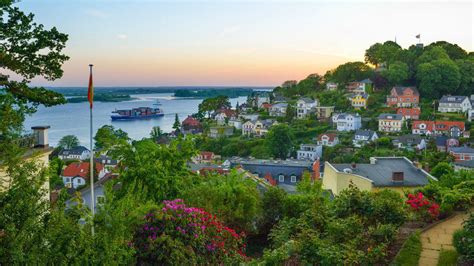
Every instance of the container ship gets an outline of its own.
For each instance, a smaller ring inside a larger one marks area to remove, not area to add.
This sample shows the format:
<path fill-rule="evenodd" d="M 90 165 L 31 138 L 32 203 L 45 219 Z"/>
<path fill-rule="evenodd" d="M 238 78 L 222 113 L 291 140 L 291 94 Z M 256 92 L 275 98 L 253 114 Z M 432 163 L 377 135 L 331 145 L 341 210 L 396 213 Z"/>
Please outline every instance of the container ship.
<path fill-rule="evenodd" d="M 121 120 L 132 120 L 149 119 L 156 118 L 164 116 L 164 114 L 161 108 L 143 107 L 139 107 L 137 108 L 129 109 L 117 110 L 113 111 L 111 117 L 112 121 Z"/>

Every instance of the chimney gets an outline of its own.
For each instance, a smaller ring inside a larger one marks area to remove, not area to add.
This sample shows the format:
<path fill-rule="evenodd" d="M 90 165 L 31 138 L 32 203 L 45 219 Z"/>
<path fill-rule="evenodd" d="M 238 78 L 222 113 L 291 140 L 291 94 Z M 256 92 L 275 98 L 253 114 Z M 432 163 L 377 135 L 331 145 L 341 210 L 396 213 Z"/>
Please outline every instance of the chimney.
<path fill-rule="evenodd" d="M 321 175 L 320 174 L 320 159 L 318 158 L 313 164 L 312 168 L 313 172 L 312 179 L 315 180 L 319 180 Z"/>
<path fill-rule="evenodd" d="M 403 182 L 404 180 L 404 172 L 392 172 L 392 181 L 395 182 Z"/>
<path fill-rule="evenodd" d="M 35 140 L 34 145 L 35 148 L 48 148 L 49 146 L 48 133 L 48 129 L 51 127 L 49 126 L 33 126 L 32 128 Z"/>

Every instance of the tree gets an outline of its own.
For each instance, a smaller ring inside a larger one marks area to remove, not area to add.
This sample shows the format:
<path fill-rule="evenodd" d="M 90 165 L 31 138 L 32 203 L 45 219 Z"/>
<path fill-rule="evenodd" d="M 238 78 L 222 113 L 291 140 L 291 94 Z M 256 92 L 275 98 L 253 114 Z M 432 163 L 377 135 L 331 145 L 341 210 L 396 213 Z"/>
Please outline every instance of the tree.
<path fill-rule="evenodd" d="M 471 59 L 461 60 L 463 59 L 456 60 L 456 63 L 459 69 L 461 75 L 460 84 L 458 90 L 458 95 L 467 95 L 471 94 L 474 90 L 474 58 L 469 58 Z"/>
<path fill-rule="evenodd" d="M 48 30 L 41 24 L 34 23 L 34 14 L 26 14 L 13 6 L 14 0 L 6 0 L 0 2 L 0 68 L 16 74 L 20 77 L 23 81 L 12 81 L 6 73 L 0 73 L 0 160 L 9 160 L 21 153 L 14 139 L 21 135 L 25 115 L 34 113 L 39 105 L 50 106 L 66 103 L 64 97 L 60 94 L 41 87 L 29 87 L 29 83 L 32 78 L 39 76 L 49 80 L 54 80 L 61 77 L 63 73 L 61 66 L 68 58 L 62 51 L 68 38 L 66 34 L 61 33 L 54 27 Z"/>
<path fill-rule="evenodd" d="M 437 41 L 425 47 L 425 50 L 429 50 L 435 47 L 439 47 L 443 49 L 447 54 L 451 60 L 463 59 L 467 58 L 468 54 L 467 52 L 456 44 L 452 44 L 448 42 L 444 41 Z"/>
<path fill-rule="evenodd" d="M 449 175 L 453 173 L 454 171 L 454 170 L 450 164 L 446 162 L 440 162 L 434 167 L 433 168 L 430 173 L 434 176 L 438 178 L 440 178 L 445 175 Z"/>
<path fill-rule="evenodd" d="M 396 43 L 392 41 L 387 41 L 382 44 L 377 43 L 373 45 L 368 49 L 366 50 L 365 57 L 365 61 L 372 64 L 376 66 L 380 65 L 381 63 L 385 63 L 389 67 L 391 63 L 399 59 L 400 54 L 402 50 L 400 46 Z"/>
<path fill-rule="evenodd" d="M 285 120 L 288 124 L 289 123 L 295 118 L 297 110 L 296 109 L 294 105 L 288 103 L 285 115 Z"/>
<path fill-rule="evenodd" d="M 71 149 L 76 147 L 79 146 L 80 143 L 78 139 L 75 135 L 66 135 L 61 138 L 58 143 L 58 147 L 65 149 Z"/>
<path fill-rule="evenodd" d="M 289 88 L 293 87 L 297 85 L 297 81 L 295 80 L 288 80 L 284 82 L 283 82 L 281 86 L 281 87 L 286 89 Z"/>
<path fill-rule="evenodd" d="M 431 99 L 437 99 L 446 94 L 455 94 L 461 82 L 461 75 L 458 67 L 451 59 L 438 59 L 440 60 L 435 60 L 428 63 L 423 63 L 418 66 L 416 76 L 419 82 L 419 87 L 423 97 Z"/>
<path fill-rule="evenodd" d="M 396 85 L 407 79 L 408 79 L 409 69 L 407 64 L 399 61 L 395 61 L 397 62 L 392 63 L 388 68 L 382 72 L 382 76 L 386 78 L 391 85 Z"/>
<path fill-rule="evenodd" d="M 271 187 L 263 194 L 262 201 L 262 217 L 260 223 L 260 233 L 268 234 L 273 227 L 280 221 L 284 218 L 284 214 L 285 208 L 284 204 L 287 196 L 287 193 L 282 189 L 278 187 Z"/>
<path fill-rule="evenodd" d="M 150 137 L 154 140 L 156 141 L 158 139 L 163 135 L 163 133 L 160 127 L 159 126 L 155 126 L 152 129 L 151 133 L 150 131 Z"/>
<path fill-rule="evenodd" d="M 199 113 L 203 113 L 201 114 L 207 113 L 209 118 L 210 118 L 211 113 L 217 110 L 222 108 L 227 109 L 231 108 L 231 104 L 228 96 L 216 96 L 218 97 L 204 99 L 202 103 L 198 106 Z"/>
<path fill-rule="evenodd" d="M 425 63 L 429 63 L 436 60 L 450 60 L 449 56 L 446 52 L 442 47 L 433 47 L 433 48 L 426 50 L 417 58 L 416 63 L 418 65 Z"/>
<path fill-rule="evenodd" d="M 280 124 L 272 127 L 267 134 L 266 139 L 266 145 L 273 157 L 277 158 L 286 159 L 288 156 L 293 146 L 293 137 L 287 124 Z"/>
<path fill-rule="evenodd" d="M 178 133 L 180 132 L 181 125 L 178 114 L 176 112 L 175 116 L 175 120 L 173 125 L 173 129 Z"/>
<path fill-rule="evenodd" d="M 336 82 L 342 84 L 347 83 L 353 81 L 357 81 L 362 80 L 366 78 L 370 78 L 373 74 L 373 70 L 367 65 L 362 62 L 348 62 L 337 67 L 332 73 L 331 79 Z"/>
<path fill-rule="evenodd" d="M 100 149 L 109 150 L 115 147 L 118 147 L 125 144 L 130 140 L 127 133 L 120 129 L 116 129 L 111 125 L 104 125 L 99 129 L 94 137 L 95 143 L 95 148 Z"/>

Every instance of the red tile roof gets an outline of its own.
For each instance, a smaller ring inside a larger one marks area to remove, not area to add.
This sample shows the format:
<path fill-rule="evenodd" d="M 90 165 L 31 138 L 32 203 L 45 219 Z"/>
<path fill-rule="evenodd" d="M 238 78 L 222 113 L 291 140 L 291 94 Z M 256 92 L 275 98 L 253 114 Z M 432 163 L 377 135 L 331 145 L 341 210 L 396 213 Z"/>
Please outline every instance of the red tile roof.
<path fill-rule="evenodd" d="M 209 160 L 213 158 L 214 157 L 214 153 L 209 151 L 201 151 L 200 154 L 202 158 L 202 159 L 207 160 Z"/>
<path fill-rule="evenodd" d="M 236 115 L 236 111 L 231 109 L 222 109 L 218 111 L 219 115 L 220 113 L 224 113 L 226 116 L 226 117 L 230 118 L 231 117 L 235 117 Z"/>
<path fill-rule="evenodd" d="M 270 109 L 272 106 L 272 104 L 268 103 L 263 103 L 262 106 L 262 108 L 266 109 Z"/>
<path fill-rule="evenodd" d="M 73 163 L 66 167 L 63 171 L 63 176 L 70 177 L 80 176 L 84 178 L 84 179 L 88 179 L 89 171 L 89 165 L 91 165 L 87 162 L 80 162 L 76 163 Z M 94 165 L 96 168 L 96 172 L 100 172 L 104 169 L 103 165 L 99 163 L 95 163 Z"/>
<path fill-rule="evenodd" d="M 191 116 L 188 116 L 182 123 L 183 125 L 192 126 L 199 126 L 201 125 L 199 121 Z"/>
<path fill-rule="evenodd" d="M 409 115 L 419 115 L 421 111 L 420 110 L 419 108 L 398 108 L 397 110 L 397 114 L 400 114 L 404 116 Z"/>
<path fill-rule="evenodd" d="M 336 139 L 334 138 L 337 138 L 337 134 L 333 133 L 323 133 L 325 134 L 321 134 L 318 136 L 318 140 L 321 140 L 323 136 L 326 136 L 330 139 L 328 140 L 332 142 Z"/>
<path fill-rule="evenodd" d="M 431 131 L 435 131 L 433 130 L 440 131 L 449 131 L 451 127 L 455 127 L 453 126 L 459 127 L 461 131 L 465 131 L 465 123 L 461 121 L 430 121 L 416 120 L 418 121 L 413 121 L 412 129 L 419 129 L 421 124 L 425 124 L 426 126 L 427 127 L 423 130 Z"/>

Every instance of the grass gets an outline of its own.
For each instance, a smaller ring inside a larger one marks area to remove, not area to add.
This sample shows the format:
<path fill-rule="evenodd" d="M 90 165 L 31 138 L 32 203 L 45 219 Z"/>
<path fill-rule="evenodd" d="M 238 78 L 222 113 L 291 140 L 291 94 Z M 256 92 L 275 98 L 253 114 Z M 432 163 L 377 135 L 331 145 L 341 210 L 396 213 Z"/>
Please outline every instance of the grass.
<path fill-rule="evenodd" d="M 457 265 L 457 262 L 459 254 L 454 250 L 441 250 L 439 259 L 438 264 L 438 266 L 453 266 Z"/>
<path fill-rule="evenodd" d="M 419 258 L 420 260 L 420 255 L 422 248 L 420 237 L 420 232 L 416 232 L 411 235 L 405 242 L 402 247 L 399 253 L 392 264 L 398 266 L 418 266 Z"/>

